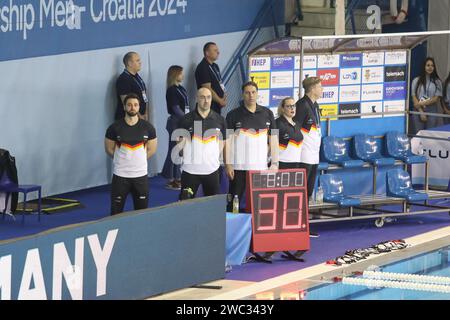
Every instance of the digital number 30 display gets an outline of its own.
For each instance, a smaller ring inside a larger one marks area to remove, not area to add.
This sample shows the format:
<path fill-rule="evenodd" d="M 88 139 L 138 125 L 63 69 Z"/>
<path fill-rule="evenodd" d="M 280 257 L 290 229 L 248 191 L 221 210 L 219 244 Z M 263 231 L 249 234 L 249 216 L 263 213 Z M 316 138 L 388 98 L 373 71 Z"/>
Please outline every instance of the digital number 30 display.
<path fill-rule="evenodd" d="M 259 252 L 283 251 L 296 250 L 309 250 L 309 244 L 308 208 L 306 184 L 305 181 L 306 173 L 304 169 L 287 169 L 289 170 L 269 171 L 249 171 L 247 179 L 248 183 L 247 188 L 248 210 L 252 213 L 253 223 L 252 233 L 253 235 L 252 242 L 252 252 Z"/>

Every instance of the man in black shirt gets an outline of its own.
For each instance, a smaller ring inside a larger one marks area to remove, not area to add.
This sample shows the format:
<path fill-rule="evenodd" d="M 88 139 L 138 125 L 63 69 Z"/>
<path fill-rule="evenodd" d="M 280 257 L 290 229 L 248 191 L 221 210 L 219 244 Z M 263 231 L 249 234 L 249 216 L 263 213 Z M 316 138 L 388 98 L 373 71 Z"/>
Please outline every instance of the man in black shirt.
<path fill-rule="evenodd" d="M 210 90 L 206 88 L 200 88 L 197 93 L 197 106 L 195 110 L 189 113 L 182 118 L 179 123 L 179 129 L 184 129 L 185 136 L 180 140 L 178 148 L 183 150 L 182 173 L 181 179 L 182 189 L 180 198 L 183 199 L 184 190 L 190 188 L 192 192 L 191 197 L 195 197 L 199 186 L 202 185 L 204 195 L 207 196 L 218 194 L 220 190 L 219 177 L 220 158 L 223 147 L 223 142 L 226 132 L 225 119 L 210 108 L 212 99 L 212 95 Z"/>
<path fill-rule="evenodd" d="M 257 83 L 252 82 L 247 82 L 242 87 L 244 105 L 237 108 L 228 113 L 226 119 L 227 129 L 234 133 L 227 137 L 225 157 L 226 169 L 226 173 L 230 180 L 229 193 L 231 197 L 228 201 L 227 211 L 232 212 L 232 201 L 237 194 L 240 203 L 246 187 L 246 175 L 249 170 L 268 170 L 268 155 L 271 154 L 271 165 L 270 170 L 278 170 L 278 140 L 276 124 L 272 111 L 268 108 L 257 105 L 258 91 Z"/>
<path fill-rule="evenodd" d="M 127 196 L 131 192 L 133 196 L 134 210 L 148 208 L 148 180 L 147 176 L 148 172 L 147 161 L 156 151 L 157 145 L 156 132 L 154 127 L 148 122 L 138 117 L 139 107 L 139 97 L 133 93 L 125 97 L 124 102 L 125 117 L 118 120 L 108 128 L 105 137 L 105 150 L 107 154 L 113 158 L 113 174 L 111 196 L 111 215 L 122 213 Z"/>
<path fill-rule="evenodd" d="M 321 142 L 320 113 L 319 107 L 317 100 L 322 97 L 323 89 L 321 85 L 321 79 L 317 77 L 309 77 L 304 80 L 302 84 L 306 94 L 296 103 L 296 113 L 294 117 L 294 121 L 299 123 L 302 127 L 302 131 L 304 136 L 302 153 L 301 158 L 301 168 L 305 168 L 307 173 L 307 185 L 308 197 L 310 198 L 313 192 L 316 178 L 317 169 L 319 162 L 319 155 Z"/>
<path fill-rule="evenodd" d="M 195 77 L 198 89 L 202 87 L 208 88 L 212 94 L 212 98 L 211 109 L 216 112 L 220 114 L 222 108 L 226 106 L 226 98 L 225 89 L 219 67 L 215 62 L 218 58 L 219 54 L 219 50 L 216 44 L 212 42 L 209 42 L 204 45 L 203 51 L 204 53 L 204 58 L 198 65 L 195 72 Z"/>
<path fill-rule="evenodd" d="M 144 120 L 148 120 L 148 98 L 147 89 L 145 83 L 138 73 L 141 69 L 141 62 L 139 54 L 135 52 L 129 52 L 124 56 L 123 61 L 125 68 L 122 74 L 118 78 L 116 82 L 117 102 L 117 106 L 115 114 L 115 120 L 121 119 L 125 116 L 124 107 L 124 99 L 128 94 L 133 93 L 137 95 L 139 100 L 139 117 Z"/>
<path fill-rule="evenodd" d="M 307 176 L 307 186 L 308 198 L 311 199 L 314 189 L 319 161 L 319 155 L 321 143 L 320 112 L 319 106 L 317 100 L 322 97 L 323 89 L 321 83 L 321 79 L 317 77 L 309 77 L 302 81 L 302 85 L 305 91 L 305 95 L 296 103 L 296 114 L 293 119 L 302 126 L 302 132 L 304 137 L 301 156 L 300 168 L 305 168 Z M 310 231 L 310 237 L 318 237 L 318 233 Z"/>

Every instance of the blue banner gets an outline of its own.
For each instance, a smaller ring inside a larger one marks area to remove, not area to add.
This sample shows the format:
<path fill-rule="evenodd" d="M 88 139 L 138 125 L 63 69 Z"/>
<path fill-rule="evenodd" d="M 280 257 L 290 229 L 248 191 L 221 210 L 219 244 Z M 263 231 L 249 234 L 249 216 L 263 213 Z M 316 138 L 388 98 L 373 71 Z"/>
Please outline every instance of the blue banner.
<path fill-rule="evenodd" d="M 345 54 L 341 55 L 341 59 L 340 64 L 341 67 L 361 67 L 362 63 L 362 54 L 360 53 L 356 53 L 358 54 Z"/>
<path fill-rule="evenodd" d="M 284 57 L 272 57 L 272 67 L 271 65 L 272 71 L 284 70 L 288 70 L 290 71 L 294 69 L 294 57 L 292 56 L 288 56 Z"/>
<path fill-rule="evenodd" d="M 87 300 L 142 299 L 158 294 L 224 278 L 225 274 L 225 194 L 172 204 L 161 207 L 126 213 L 96 221 L 63 227 L 28 237 L 0 242 L 0 300 L 39 300 L 43 299 L 64 300 Z"/>
<path fill-rule="evenodd" d="M 385 83 L 384 92 L 384 99 L 387 100 L 404 100 L 406 97 L 406 83 L 404 82 L 393 82 L 391 83 Z"/>
<path fill-rule="evenodd" d="M 265 1 L 261 0 L 91 0 L 0 0 L 0 61 L 115 47 L 190 38 L 207 35 L 248 30 Z M 276 9 L 277 24 L 281 24 L 283 20 L 283 5 Z M 267 25 L 272 24 L 271 19 L 267 19 Z M 218 23 L 223 20 L 227 23 Z"/>

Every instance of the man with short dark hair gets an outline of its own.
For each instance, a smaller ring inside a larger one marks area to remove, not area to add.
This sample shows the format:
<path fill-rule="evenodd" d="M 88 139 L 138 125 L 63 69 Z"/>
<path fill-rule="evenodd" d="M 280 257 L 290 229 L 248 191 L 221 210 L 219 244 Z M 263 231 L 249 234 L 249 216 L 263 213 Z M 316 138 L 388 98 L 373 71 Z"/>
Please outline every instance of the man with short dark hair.
<path fill-rule="evenodd" d="M 246 187 L 246 179 L 247 171 L 252 170 L 267 170 L 269 150 L 271 158 L 271 170 L 278 170 L 278 139 L 275 120 L 272 111 L 268 108 L 257 105 L 258 93 L 258 87 L 256 83 L 252 82 L 247 82 L 242 87 L 242 92 L 244 101 L 243 105 L 229 112 L 226 118 L 227 125 L 227 129 L 233 132 L 230 137 L 228 132 L 227 134 L 225 158 L 226 168 L 226 173 L 230 180 L 229 193 L 232 197 L 228 199 L 227 211 L 232 212 L 232 203 L 234 196 L 238 196 L 240 203 Z"/>
<path fill-rule="evenodd" d="M 122 119 L 125 115 L 123 106 L 124 98 L 130 93 L 135 93 L 138 97 L 140 106 L 138 116 L 142 119 L 148 121 L 148 112 L 147 108 L 149 100 L 148 98 L 147 89 L 144 81 L 138 73 L 141 69 L 141 60 L 139 54 L 135 52 L 129 52 L 123 57 L 123 61 L 125 68 L 121 75 L 118 78 L 116 82 L 117 102 L 117 106 L 115 114 L 115 120 Z"/>
<path fill-rule="evenodd" d="M 195 72 L 195 77 L 198 89 L 202 87 L 208 88 L 212 94 L 212 100 L 211 109 L 220 114 L 222 108 L 226 106 L 226 100 L 225 88 L 219 67 L 216 63 L 220 53 L 217 45 L 211 41 L 205 44 L 203 49 L 204 57 L 202 61 L 198 65 Z"/>
<path fill-rule="evenodd" d="M 149 191 L 147 174 L 148 174 L 147 160 L 156 152 L 157 144 L 156 132 L 154 127 L 148 122 L 139 118 L 138 116 L 140 105 L 139 97 L 135 94 L 129 94 L 124 99 L 124 110 L 125 114 L 124 118 L 118 120 L 108 128 L 105 137 L 105 150 L 107 154 L 113 158 L 113 174 L 111 192 L 111 215 L 122 213 L 127 196 L 131 192 L 133 199 L 135 210 L 148 208 L 148 195 Z"/>

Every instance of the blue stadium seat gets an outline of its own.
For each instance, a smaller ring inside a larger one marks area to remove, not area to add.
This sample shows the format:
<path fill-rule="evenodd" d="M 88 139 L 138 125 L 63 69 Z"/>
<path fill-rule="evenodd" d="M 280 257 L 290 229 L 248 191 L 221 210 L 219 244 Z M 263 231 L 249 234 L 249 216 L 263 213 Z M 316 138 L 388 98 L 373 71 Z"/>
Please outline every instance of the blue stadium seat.
<path fill-rule="evenodd" d="M 328 136 L 323 138 L 323 159 L 330 163 L 339 165 L 345 168 L 353 168 L 362 167 L 364 163 L 362 160 L 359 160 L 350 158 L 347 145 L 344 139 L 332 136 Z"/>
<path fill-rule="evenodd" d="M 324 201 L 337 204 L 342 207 L 348 207 L 360 205 L 361 202 L 360 199 L 345 196 L 344 191 L 344 187 L 343 182 L 340 178 L 335 175 L 331 174 L 325 174 L 320 176 L 320 185 L 322 186 L 324 193 Z"/>
<path fill-rule="evenodd" d="M 399 168 L 387 170 L 387 180 L 386 184 L 387 188 L 387 195 L 400 198 L 403 198 L 409 201 L 423 201 L 428 199 L 428 195 L 425 193 L 421 193 L 417 192 L 413 189 L 409 174 L 405 171 Z"/>
<path fill-rule="evenodd" d="M 391 131 L 387 132 L 385 137 L 387 150 L 388 155 L 396 159 L 401 160 L 407 164 L 412 164 L 425 163 L 428 159 L 424 156 L 416 155 L 411 152 L 410 144 L 409 139 L 406 134 L 401 133 L 397 131 Z"/>
<path fill-rule="evenodd" d="M 25 213 L 27 206 L 27 194 L 31 192 L 38 192 L 38 206 L 37 210 L 38 216 L 38 221 L 40 221 L 41 209 L 41 186 L 37 185 L 19 185 L 13 182 L 7 175 L 5 171 L 0 180 L 0 192 L 6 193 L 3 215 L 3 219 L 5 218 L 6 212 L 8 205 L 9 199 L 12 193 L 23 193 L 24 197 L 23 203 L 22 220 L 23 225 L 25 217 Z"/>
<path fill-rule="evenodd" d="M 317 170 L 318 169 L 319 171 L 328 170 L 329 166 L 330 165 L 326 162 L 321 162 L 323 161 L 319 162 Z"/>
<path fill-rule="evenodd" d="M 391 157 L 385 157 L 381 154 L 379 146 L 374 138 L 366 134 L 359 134 L 354 136 L 354 145 L 355 153 L 358 158 L 362 160 L 370 163 L 377 166 L 387 166 L 395 164 L 395 159 Z"/>

